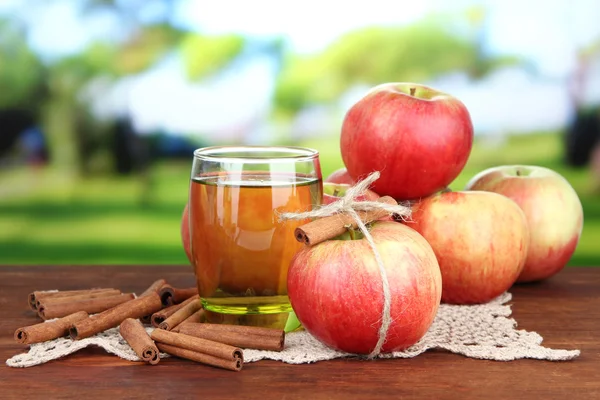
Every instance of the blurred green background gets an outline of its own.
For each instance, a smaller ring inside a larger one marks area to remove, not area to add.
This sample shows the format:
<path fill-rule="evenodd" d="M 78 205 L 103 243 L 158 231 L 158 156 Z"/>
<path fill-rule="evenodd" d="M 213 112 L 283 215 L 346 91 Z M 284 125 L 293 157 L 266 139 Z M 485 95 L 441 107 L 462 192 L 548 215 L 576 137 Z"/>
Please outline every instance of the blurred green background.
<path fill-rule="evenodd" d="M 187 264 L 179 232 L 182 211 L 187 198 L 192 149 L 217 144 L 286 144 L 312 147 L 320 151 L 324 177 L 343 166 L 339 149 L 339 130 L 345 111 L 372 86 L 383 82 L 408 81 L 428 84 L 459 97 L 470 109 L 477 136 L 468 165 L 451 187 L 460 190 L 469 178 L 486 167 L 505 164 L 530 164 L 546 166 L 564 175 L 578 192 L 584 207 L 585 221 L 582 238 L 570 265 L 600 265 L 600 150 L 600 46 L 599 3 L 593 0 L 574 3 L 558 0 L 541 3 L 465 1 L 382 2 L 375 0 L 369 9 L 336 2 L 304 2 L 293 7 L 269 0 L 242 4 L 224 1 L 214 4 L 191 0 L 27 0 L 0 2 L 0 264 Z"/>

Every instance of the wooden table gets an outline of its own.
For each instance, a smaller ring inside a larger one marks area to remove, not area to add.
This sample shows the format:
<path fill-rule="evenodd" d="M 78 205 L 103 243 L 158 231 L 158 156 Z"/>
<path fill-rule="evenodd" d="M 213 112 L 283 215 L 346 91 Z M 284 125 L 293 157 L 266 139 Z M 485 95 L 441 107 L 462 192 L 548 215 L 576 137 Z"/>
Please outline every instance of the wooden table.
<path fill-rule="evenodd" d="M 411 359 L 378 360 L 374 361 L 336 360 L 306 365 L 292 365 L 271 361 L 246 364 L 241 372 L 230 372 L 179 359 L 168 359 L 155 366 L 125 361 L 98 348 L 88 348 L 58 360 L 30 368 L 16 369 L 7 367 L 3 361 L 27 348 L 14 342 L 12 336 L 15 329 L 38 321 L 26 304 L 27 295 L 34 290 L 88 288 L 93 286 L 114 287 L 127 291 L 140 292 L 156 279 L 163 277 L 174 285 L 193 286 L 193 275 L 190 267 L 172 266 L 57 266 L 11 267 L 0 267 L 0 399 L 23 398 L 148 398 L 176 398 L 229 399 L 235 396 L 244 399 L 326 399 L 336 398 L 517 399 L 522 398 L 559 399 L 600 399 L 600 268 L 568 268 L 553 278 L 541 283 L 517 286 L 510 291 L 515 295 L 511 306 L 520 328 L 537 332 L 545 338 L 544 344 L 550 347 L 581 350 L 580 358 L 567 362 L 554 362 L 531 360 L 504 362 L 477 360 L 439 351 L 431 351 Z"/>

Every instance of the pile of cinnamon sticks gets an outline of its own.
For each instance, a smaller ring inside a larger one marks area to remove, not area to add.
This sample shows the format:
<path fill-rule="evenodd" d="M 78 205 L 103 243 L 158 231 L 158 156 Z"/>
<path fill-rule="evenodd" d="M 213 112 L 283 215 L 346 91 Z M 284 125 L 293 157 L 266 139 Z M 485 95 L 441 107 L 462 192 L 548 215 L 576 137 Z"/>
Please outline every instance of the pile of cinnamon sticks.
<path fill-rule="evenodd" d="M 243 348 L 279 351 L 283 350 L 285 338 L 284 330 L 255 327 L 214 324 L 206 323 L 203 309 L 196 288 L 176 288 L 161 279 L 154 282 L 137 298 L 133 293 L 122 293 L 119 289 L 106 288 L 66 291 L 37 291 L 29 294 L 29 305 L 45 322 L 17 329 L 13 338 L 20 343 L 31 344 L 68 336 L 73 340 L 79 340 L 118 326 L 120 334 L 142 360 L 152 365 L 160 362 L 160 352 L 217 367 L 238 371 L 243 367 Z M 147 330 L 143 325 L 151 325 L 154 329 Z"/>

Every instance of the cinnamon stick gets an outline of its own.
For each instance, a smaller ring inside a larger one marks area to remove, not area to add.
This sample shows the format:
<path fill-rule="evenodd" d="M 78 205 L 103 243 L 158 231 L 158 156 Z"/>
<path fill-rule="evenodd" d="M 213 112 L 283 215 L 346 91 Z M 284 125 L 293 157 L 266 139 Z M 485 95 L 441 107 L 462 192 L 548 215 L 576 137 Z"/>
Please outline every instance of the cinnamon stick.
<path fill-rule="evenodd" d="M 205 310 L 203 309 L 199 309 L 199 310 L 181 322 L 176 328 L 177 328 L 184 324 L 189 323 L 200 323 L 204 322 L 205 318 Z"/>
<path fill-rule="evenodd" d="M 284 332 L 283 330 L 271 328 L 254 326 L 236 325 L 228 324 L 202 323 L 202 330 L 209 330 L 217 332 L 227 332 L 239 334 L 244 335 L 252 335 L 274 337 L 280 337 Z"/>
<path fill-rule="evenodd" d="M 25 327 L 20 328 L 15 331 L 14 338 L 18 343 L 29 344 L 44 342 L 68 335 L 69 329 L 73 323 L 84 319 L 88 317 L 88 314 L 84 311 L 80 311 L 51 322 L 40 323 Z"/>
<path fill-rule="evenodd" d="M 96 315 L 77 322 L 70 328 L 70 337 L 75 340 L 82 339 L 103 331 L 117 326 L 127 318 L 140 318 L 145 315 L 149 315 L 161 309 L 162 305 L 159 295 L 155 291 L 145 296 L 133 299 L 102 312 Z"/>
<path fill-rule="evenodd" d="M 326 217 L 316 219 L 295 229 L 294 233 L 297 241 L 305 243 L 307 245 L 312 246 L 340 235 L 347 231 L 348 228 L 357 229 L 357 224 L 353 217 L 347 214 L 341 213 Z M 366 224 L 384 217 L 390 214 L 386 211 L 381 209 L 375 209 L 367 211 L 356 211 L 362 222 Z M 383 196 L 376 201 L 392 205 L 399 204 L 390 196 Z"/>
<path fill-rule="evenodd" d="M 249 326 L 241 326 L 221 324 L 195 323 L 192 322 L 179 325 L 179 332 L 183 334 L 227 344 L 238 347 L 274 351 L 282 351 L 284 347 L 285 335 L 283 330 Z"/>
<path fill-rule="evenodd" d="M 160 329 L 169 331 L 178 325 L 197 311 L 202 307 L 201 302 L 197 299 L 192 301 L 178 310 L 159 324 L 158 328 Z"/>
<path fill-rule="evenodd" d="M 165 279 L 159 279 L 155 281 L 138 297 L 143 297 L 148 295 L 151 293 L 159 293 L 159 291 L 163 286 L 168 285 Z M 151 322 L 151 315 L 146 315 L 141 317 L 140 316 L 140 321 L 144 324 L 150 324 Z"/>
<path fill-rule="evenodd" d="M 67 296 L 53 296 L 45 297 L 41 299 L 37 300 L 37 305 L 38 309 L 43 306 L 50 304 L 65 302 L 73 302 L 97 298 L 117 296 L 122 294 L 121 290 L 115 289 L 110 289 L 97 292 L 92 291 L 84 293 Z"/>
<path fill-rule="evenodd" d="M 235 371 L 241 370 L 243 365 L 243 353 L 241 349 L 226 344 L 202 339 L 183 334 L 157 329 L 152 332 L 151 337 L 155 341 L 158 348 L 162 351 L 175 356 L 188 359 L 205 364 Z"/>
<path fill-rule="evenodd" d="M 138 297 L 143 297 L 148 295 L 153 292 L 158 293 L 161 288 L 167 284 L 165 279 L 159 279 L 155 281 Z"/>
<path fill-rule="evenodd" d="M 197 287 L 183 288 L 177 288 L 170 285 L 165 285 L 160 288 L 159 293 L 164 306 L 168 306 L 180 303 L 193 296 L 198 294 L 198 290 Z"/>
<path fill-rule="evenodd" d="M 71 301 L 51 302 L 47 305 L 45 299 L 38 309 L 38 315 L 44 320 L 63 317 L 78 311 L 85 311 L 89 314 L 99 313 L 114 307 L 118 305 L 129 301 L 135 297 L 131 292 L 127 294 L 113 295 L 114 296 L 93 298 L 75 301 Z"/>
<path fill-rule="evenodd" d="M 138 356 L 144 361 L 153 365 L 157 364 L 160 361 L 158 349 L 142 325 L 138 320 L 131 318 L 127 318 L 120 324 L 119 329 L 121 335 L 131 347 Z"/>
<path fill-rule="evenodd" d="M 164 308 L 151 315 L 151 322 L 152 326 L 157 327 L 166 319 L 180 309 L 191 302 L 199 299 L 198 294 L 189 298 L 183 302 Z"/>
<path fill-rule="evenodd" d="M 28 304 L 32 310 L 37 311 L 38 304 L 40 300 L 44 298 L 57 297 L 68 297 L 70 296 L 88 293 L 100 293 L 98 292 L 117 290 L 112 288 L 97 288 L 95 289 L 74 290 L 64 291 L 34 291 L 28 295 Z"/>

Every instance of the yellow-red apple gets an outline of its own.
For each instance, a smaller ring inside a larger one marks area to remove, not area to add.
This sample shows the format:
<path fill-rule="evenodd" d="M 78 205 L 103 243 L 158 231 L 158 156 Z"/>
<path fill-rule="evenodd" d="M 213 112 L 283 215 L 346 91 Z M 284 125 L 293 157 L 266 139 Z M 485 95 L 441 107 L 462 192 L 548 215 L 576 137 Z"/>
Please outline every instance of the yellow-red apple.
<path fill-rule="evenodd" d="M 529 248 L 524 268 L 518 279 L 519 282 L 535 281 L 547 278 L 562 270 L 573 254 L 580 238 L 583 226 L 583 209 L 577 193 L 565 178 L 551 169 L 537 166 L 500 166 L 484 170 L 471 179 L 465 189 L 470 190 L 482 190 L 502 194 L 515 201 L 524 212 L 528 222 L 530 234 Z"/>
<path fill-rule="evenodd" d="M 428 197 L 414 204 L 412 211 L 412 219 L 405 223 L 420 233 L 431 244 L 440 266 L 442 277 L 442 302 L 457 304 L 474 304 L 487 302 L 506 291 L 514 284 L 522 270 L 526 259 L 529 240 L 528 226 L 524 213 L 515 202 L 499 194 L 481 191 L 468 191 L 458 192 L 444 191 Z"/>

